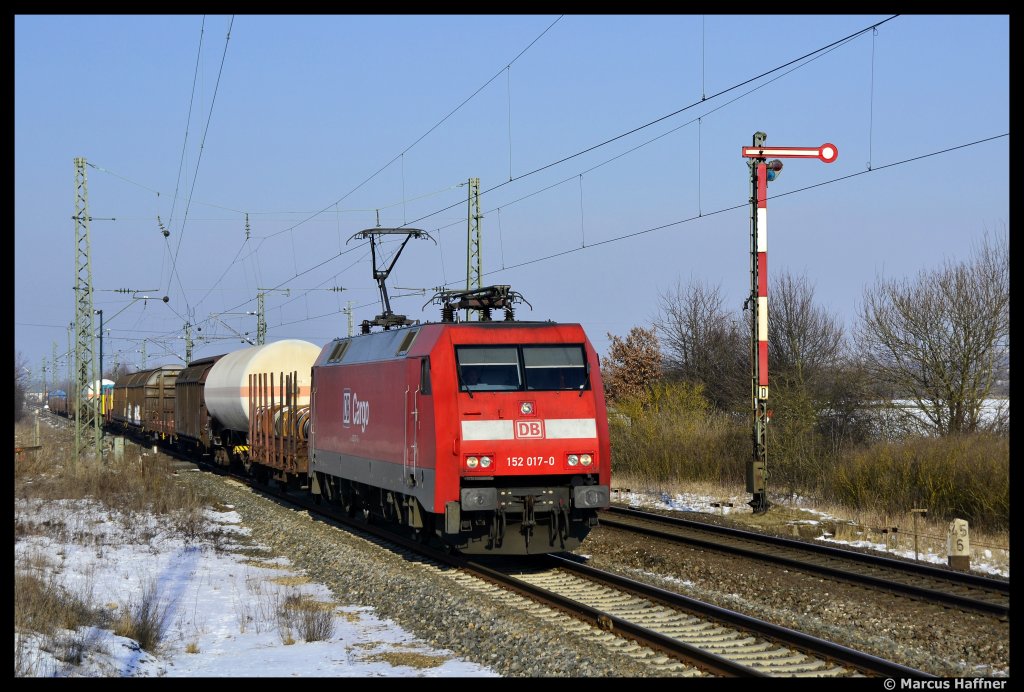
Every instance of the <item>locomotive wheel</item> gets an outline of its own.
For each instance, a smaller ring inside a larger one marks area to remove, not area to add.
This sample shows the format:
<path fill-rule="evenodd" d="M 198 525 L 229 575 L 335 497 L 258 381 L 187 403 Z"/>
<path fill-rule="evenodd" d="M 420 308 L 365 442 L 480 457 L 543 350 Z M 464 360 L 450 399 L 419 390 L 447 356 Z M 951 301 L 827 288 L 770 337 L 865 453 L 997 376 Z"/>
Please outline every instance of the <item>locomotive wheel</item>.
<path fill-rule="evenodd" d="M 423 527 L 412 529 L 413 539 L 420 543 L 425 545 L 429 544 L 434 536 L 435 531 L 434 524 L 434 515 L 423 511 L 422 517 L 423 519 Z"/>
<path fill-rule="evenodd" d="M 352 487 L 348 482 L 343 480 L 339 489 L 339 500 L 346 517 L 351 519 L 355 517 L 356 513 L 355 499 Z"/>

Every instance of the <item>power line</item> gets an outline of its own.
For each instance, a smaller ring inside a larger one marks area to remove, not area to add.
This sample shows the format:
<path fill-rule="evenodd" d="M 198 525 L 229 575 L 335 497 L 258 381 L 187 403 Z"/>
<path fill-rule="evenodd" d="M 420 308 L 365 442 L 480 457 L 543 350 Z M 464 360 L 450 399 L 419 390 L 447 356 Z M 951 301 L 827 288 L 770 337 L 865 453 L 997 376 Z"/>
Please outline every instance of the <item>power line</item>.
<path fill-rule="evenodd" d="M 686 223 L 722 213 L 748 207 L 749 200 L 740 204 L 719 209 L 714 211 L 691 217 L 592 243 L 585 248 L 580 247 L 571 249 L 508 266 L 503 269 L 490 272 L 492 274 L 529 265 L 539 262 L 577 252 L 581 250 L 611 243 Z M 1009 132 L 1002 134 L 951 147 L 854 173 L 775 195 L 772 198 L 783 197 L 859 176 L 910 163 L 934 156 L 951 152 L 1009 136 Z"/>
<path fill-rule="evenodd" d="M 766 76 L 795 64 L 793 68 L 747 92 L 705 113 L 700 117 L 704 117 L 737 100 L 761 88 L 825 55 L 835 49 L 869 30 L 875 31 L 878 27 L 899 15 L 895 15 L 882 21 L 822 47 L 808 53 L 800 57 L 783 64 L 756 76 L 733 85 L 714 94 L 710 97 L 702 97 L 701 101 L 695 102 L 669 114 L 649 122 L 646 124 L 607 140 L 599 144 L 589 147 L 577 153 L 541 167 L 532 171 L 490 188 L 488 192 L 499 189 L 510 182 L 521 179 L 591 151 L 646 128 L 689 109 L 701 103 L 706 100 L 713 99 Z M 335 206 L 352 193 L 375 176 L 381 171 L 396 160 L 401 157 L 414 146 L 459 109 L 481 90 L 498 77 L 505 68 L 499 71 L 470 97 L 465 100 L 448 115 L 393 159 L 376 173 L 336 202 L 306 219 L 290 227 L 261 238 L 261 242 L 243 260 L 258 252 L 262 244 L 263 240 L 274 237 L 288 231 L 292 231 L 303 224 L 327 210 L 331 206 Z M 677 130 L 694 122 L 698 122 L 699 118 L 691 121 L 658 136 L 610 159 L 575 175 L 568 177 L 564 182 L 582 176 L 582 174 L 588 172 L 617 159 Z M 555 24 L 558 20 L 555 21 L 539 36 L 525 48 L 506 66 L 509 67 L 520 57 Z M 244 245 L 243 245 L 225 271 L 214 285 L 216 287 L 238 260 Z M 431 217 L 460 205 L 461 201 L 422 217 L 411 223 Z M 292 277 L 278 285 L 282 285 L 324 264 L 325 263 L 321 263 L 313 267 L 302 272 L 298 272 Z M 546 187 L 541 190 L 517 199 L 513 203 L 520 201 L 528 197 L 561 184 L 561 182 Z M 209 295 L 209 291 L 200 301 L 200 303 Z M 501 206 L 508 206 L 512 203 L 506 203 Z M 181 237 L 177 246 L 180 248 Z M 247 303 L 242 303 L 233 310 Z M 193 181 L 193 188 L 195 183 L 195 178 Z M 330 261 L 334 257 L 324 261 Z M 212 104 L 211 106 L 211 117 L 212 115 Z M 227 46 L 225 44 L 225 54 Z"/>
<path fill-rule="evenodd" d="M 800 62 L 817 54 L 826 52 L 884 24 L 900 15 L 894 15 L 883 20 L 771 69 L 760 74 L 740 82 L 658 118 L 570 155 L 557 160 L 498 184 L 486 190 L 482 194 L 489 193 L 513 182 L 535 174 L 607 145 L 684 112 L 705 102 L 716 98 L 780 70 Z M 462 203 L 456 203 L 409 222 L 414 224 L 457 206 Z"/>
<path fill-rule="evenodd" d="M 765 73 L 769 74 L 773 72 L 777 72 L 787 66 L 791 66 L 789 69 L 737 96 L 707 111 L 700 116 L 677 126 L 589 168 L 579 172 L 560 181 L 506 203 L 499 206 L 509 206 L 540 193 L 558 186 L 571 180 L 579 179 L 582 187 L 582 176 L 629 154 L 668 135 L 694 123 L 700 123 L 701 119 L 713 113 L 718 111 L 790 74 L 795 71 L 804 67 L 852 41 L 857 37 L 872 29 L 872 26 L 867 28 L 825 46 L 809 53 L 800 58 L 790 61 L 782 66 Z M 420 218 L 417 221 L 424 219 L 460 205 L 463 203 L 460 201 L 441 210 Z M 714 98 L 729 91 L 733 91 L 737 86 L 732 86 L 715 94 L 709 98 Z M 449 227 L 461 224 L 460 220 L 435 229 L 439 231 Z M 567 253 L 561 252 L 542 259 L 549 259 L 560 256 Z M 443 285 L 454 285 L 454 282 L 445 282 L 445 277 L 442 277 Z M 505 266 L 503 261 L 503 269 L 510 269 L 522 265 L 514 265 L 510 267 Z M 581 207 L 581 235 L 583 232 L 582 206 Z M 281 286 L 297 277 L 297 275 L 291 279 L 287 279 L 278 286 Z M 490 189 L 493 190 L 502 187 L 506 183 L 502 183 Z M 755 78 L 752 80 L 747 80 L 739 85 L 747 84 L 759 78 Z M 659 229 L 655 228 L 639 232 L 640 234 Z M 699 208 L 697 218 L 704 216 Z M 583 234 L 583 246 L 586 247 L 585 238 Z M 719 213 L 724 210 L 720 210 L 707 215 Z M 603 244 L 608 241 L 604 241 L 591 246 Z M 643 128 L 638 128 L 631 131 L 634 132 Z M 581 206 L 582 204 L 582 188 L 581 190 Z M 296 296 L 293 300 L 297 300 L 300 296 Z M 677 113 L 686 109 L 681 109 Z M 258 246 L 254 252 L 258 251 Z"/>
<path fill-rule="evenodd" d="M 278 233 L 292 230 L 304 224 L 342 201 L 357 191 L 403 156 L 438 127 L 459 110 L 499 76 L 503 72 L 520 58 L 524 54 L 560 20 L 565 15 L 561 15 L 544 30 L 511 61 L 445 116 L 411 144 L 376 171 L 339 199 L 329 204 L 319 211 L 289 228 L 283 230 Z"/>
<path fill-rule="evenodd" d="M 749 199 L 738 204 L 697 215 L 591 243 L 584 247 L 577 247 L 528 260 L 486 273 L 495 274 L 568 255 L 579 251 L 613 243 L 653 232 L 699 220 L 712 216 L 749 207 Z M 1002 134 L 939 150 L 854 173 L 775 195 L 776 198 L 807 191 L 815 188 L 867 174 L 872 173 L 973 146 L 1010 136 L 1008 132 Z M 331 312 L 319 315 L 277 324 L 275 328 L 328 317 L 337 313 Z M 443 284 L 445 286 L 459 284 L 464 280 L 460 278 Z M 355 307 L 359 309 L 377 304 L 372 301 Z"/>
<path fill-rule="evenodd" d="M 176 180 L 176 185 L 174 195 L 172 198 L 172 207 L 168 223 L 173 224 L 173 216 L 177 201 L 182 172 L 184 165 L 187 147 L 188 135 L 191 122 L 191 116 L 194 100 L 199 69 L 205 26 L 205 15 L 203 16 L 201 27 L 199 45 L 197 51 L 197 56 L 189 105 L 184 138 L 179 164 L 179 168 Z"/>
<path fill-rule="evenodd" d="M 628 155 L 683 128 L 695 123 L 700 124 L 702 119 L 748 96 L 823 57 L 853 40 L 854 36 L 838 42 L 808 60 L 804 63 L 797 65 L 765 82 L 705 112 L 701 115 L 666 131 L 590 167 L 577 172 L 563 179 L 488 210 L 486 215 L 503 207 L 507 207 L 574 180 L 593 171 Z M 445 225 L 432 229 L 439 232 L 443 230 L 460 224 L 462 220 L 457 220 Z M 461 205 L 461 202 L 436 213 Z"/>
<path fill-rule="evenodd" d="M 209 126 L 212 119 L 212 115 L 219 87 L 232 27 L 233 27 L 234 15 L 232 15 L 226 37 L 219 70 L 205 128 L 200 146 L 188 200 L 187 201 L 177 245 L 172 262 L 171 273 L 176 276 L 176 263 L 184 233 L 188 212 L 198 175 L 199 166 L 201 161 Z M 187 308 L 188 303 L 182 288 Z M 180 277 L 178 277 L 179 287 L 181 287 Z M 170 287 L 170 283 L 168 283 L 168 294 Z"/>

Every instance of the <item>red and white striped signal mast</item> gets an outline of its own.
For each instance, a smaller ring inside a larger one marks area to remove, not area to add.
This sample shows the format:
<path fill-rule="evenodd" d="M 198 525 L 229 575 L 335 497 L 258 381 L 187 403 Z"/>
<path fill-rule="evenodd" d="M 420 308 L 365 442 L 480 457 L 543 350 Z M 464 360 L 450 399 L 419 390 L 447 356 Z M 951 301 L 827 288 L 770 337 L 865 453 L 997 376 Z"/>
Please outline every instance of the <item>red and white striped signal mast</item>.
<path fill-rule="evenodd" d="M 766 133 L 756 132 L 753 136 L 753 146 L 742 148 L 742 156 L 749 159 L 751 215 L 750 226 L 751 268 L 751 292 L 743 307 L 752 306 L 751 335 L 752 399 L 754 415 L 754 442 L 753 459 L 747 464 L 746 490 L 753 494 L 749 504 L 755 513 L 765 512 L 771 504 L 766 496 L 767 458 L 766 426 L 769 418 L 768 403 L 768 309 L 767 286 L 767 183 L 774 180 L 781 172 L 783 165 L 779 158 L 815 158 L 827 163 L 833 163 L 839 154 L 836 146 L 828 142 L 818 147 L 764 147 Z M 778 157 L 768 162 L 768 157 Z"/>

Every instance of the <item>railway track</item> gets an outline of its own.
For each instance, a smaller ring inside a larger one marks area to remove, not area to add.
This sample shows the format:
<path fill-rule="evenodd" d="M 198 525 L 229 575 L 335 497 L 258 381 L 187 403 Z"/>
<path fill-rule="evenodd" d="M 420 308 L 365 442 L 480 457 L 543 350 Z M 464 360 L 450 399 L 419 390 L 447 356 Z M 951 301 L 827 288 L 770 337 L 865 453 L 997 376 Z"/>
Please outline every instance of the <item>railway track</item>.
<path fill-rule="evenodd" d="M 606 645 L 611 638 L 620 651 L 653 668 L 656 675 L 687 676 L 794 677 L 869 677 L 932 678 L 930 674 L 792 630 L 581 564 L 575 556 L 540 556 L 536 559 L 500 559 L 484 561 L 440 551 L 364 520 L 347 518 L 342 512 L 276 488 L 253 483 L 243 477 L 231 476 L 256 490 L 374 538 L 380 544 L 436 569 L 466 588 L 483 591 L 498 599 L 528 599 L 519 605 L 548 620 L 558 619 L 569 635 L 603 640 Z"/>
<path fill-rule="evenodd" d="M 892 593 L 922 601 L 959 609 L 983 613 L 1009 620 L 1009 582 L 888 558 L 689 520 L 613 506 L 601 514 L 600 521 L 602 526 L 616 530 L 627 531 L 705 550 L 712 550 L 775 564 Z"/>

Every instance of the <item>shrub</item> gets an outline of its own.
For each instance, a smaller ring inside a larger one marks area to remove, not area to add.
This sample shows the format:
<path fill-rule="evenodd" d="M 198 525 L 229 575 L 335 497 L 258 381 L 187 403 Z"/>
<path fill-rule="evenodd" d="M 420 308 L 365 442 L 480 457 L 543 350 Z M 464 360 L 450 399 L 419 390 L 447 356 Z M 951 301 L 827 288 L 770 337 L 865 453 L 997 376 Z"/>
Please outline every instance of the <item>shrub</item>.
<path fill-rule="evenodd" d="M 609 414 L 613 472 L 658 481 L 681 479 L 713 481 L 727 481 L 743 477 L 745 460 L 750 456 L 750 432 L 747 423 L 740 424 L 729 414 L 711 411 L 701 385 L 682 382 L 663 383 L 654 385 L 639 395 L 625 398 L 612 408 Z"/>
<path fill-rule="evenodd" d="M 902 513 L 913 507 L 927 508 L 932 517 L 947 520 L 963 518 L 979 528 L 989 530 L 1009 529 L 1009 440 L 1005 437 L 980 433 L 971 435 L 936 437 L 919 437 L 896 442 L 883 442 L 852 452 L 837 464 L 826 486 L 836 501 L 857 508 Z"/>

